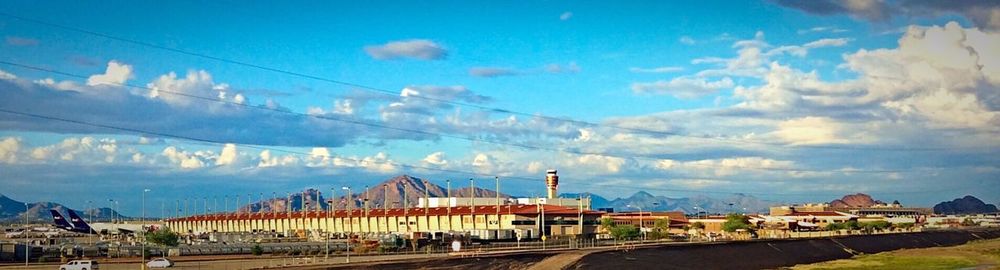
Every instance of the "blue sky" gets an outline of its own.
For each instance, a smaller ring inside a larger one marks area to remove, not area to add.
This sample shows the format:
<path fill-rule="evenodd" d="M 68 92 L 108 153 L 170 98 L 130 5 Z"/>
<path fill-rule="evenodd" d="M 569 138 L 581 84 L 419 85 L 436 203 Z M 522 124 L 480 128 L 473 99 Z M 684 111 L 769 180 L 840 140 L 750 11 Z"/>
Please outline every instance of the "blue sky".
<path fill-rule="evenodd" d="M 995 204 L 1000 198 L 997 146 L 1000 73 L 997 25 L 997 4 L 985 0 L 951 5 L 912 1 L 850 3 L 835 1 L 711 1 L 707 3 L 554 1 L 534 3 L 401 2 L 244 4 L 227 2 L 111 3 L 99 5 L 69 1 L 14 1 L 0 9 L 0 61 L 62 72 L 57 74 L 0 63 L 0 108 L 133 130 L 113 130 L 0 113 L 0 181 L 6 182 L 4 194 L 23 200 L 52 200 L 74 205 L 115 197 L 128 202 L 137 189 L 151 187 L 155 200 L 166 201 L 194 197 L 368 185 L 402 173 L 433 180 L 508 177 L 503 188 L 520 195 L 541 194 L 541 183 L 518 178 L 540 178 L 546 168 L 560 168 L 566 192 L 589 191 L 609 197 L 626 196 L 640 190 L 673 197 L 741 192 L 769 199 L 798 202 L 827 201 L 847 193 L 868 192 L 880 199 L 927 206 L 970 193 Z M 106 38 L 65 27 L 325 79 L 316 80 Z M 137 136 L 134 130 L 215 141 L 232 145 L 201 143 L 154 135 Z M 598 123 L 591 126 L 528 114 Z M 88 195 L 65 199 L 61 194 L 81 191 Z M 328 80 L 375 88 L 389 95 Z M 513 115 L 481 108 L 509 110 L 524 114 Z M 443 99 L 472 106 L 433 102 Z M 200 100 L 171 93 L 214 99 Z"/>

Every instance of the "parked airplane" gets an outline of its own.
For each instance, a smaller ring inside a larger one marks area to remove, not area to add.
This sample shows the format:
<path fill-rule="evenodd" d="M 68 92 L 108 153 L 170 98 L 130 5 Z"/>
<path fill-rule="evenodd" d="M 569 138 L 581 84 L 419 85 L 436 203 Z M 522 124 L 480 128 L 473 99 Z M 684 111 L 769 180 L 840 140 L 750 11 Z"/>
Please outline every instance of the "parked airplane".
<path fill-rule="evenodd" d="M 55 225 L 63 229 L 74 232 L 93 234 L 108 234 L 131 233 L 139 232 L 143 229 L 142 225 L 132 224 L 98 223 L 88 223 L 81 218 L 72 210 L 66 210 L 70 218 L 68 222 L 57 210 L 50 210 L 51 214 L 52 214 Z"/>
<path fill-rule="evenodd" d="M 59 228 L 69 231 L 75 231 L 73 225 L 72 225 L 66 221 L 64 217 L 57 211 L 55 210 L 50 210 L 51 216 L 52 214 L 54 224 Z"/>
<path fill-rule="evenodd" d="M 60 231 L 58 231 L 48 227 L 33 227 L 26 229 L 9 229 L 4 232 L 4 237 L 9 238 L 14 238 L 23 237 L 27 234 L 29 237 L 36 236 L 44 236 L 49 237 L 58 235 Z"/>

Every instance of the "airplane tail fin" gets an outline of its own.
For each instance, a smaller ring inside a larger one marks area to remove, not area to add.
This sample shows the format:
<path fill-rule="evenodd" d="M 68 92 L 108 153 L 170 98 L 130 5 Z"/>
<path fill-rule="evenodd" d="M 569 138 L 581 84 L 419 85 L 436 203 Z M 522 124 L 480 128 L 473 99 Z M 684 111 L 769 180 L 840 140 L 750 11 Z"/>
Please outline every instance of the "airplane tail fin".
<path fill-rule="evenodd" d="M 74 227 L 69 223 L 67 221 L 57 210 L 50 210 L 51 216 L 52 214 L 54 224 L 59 227 L 68 230 L 73 230 Z"/>
<path fill-rule="evenodd" d="M 92 232 L 92 228 L 81 218 L 76 214 L 73 210 L 67 209 L 72 224 L 76 229 L 88 232 Z"/>

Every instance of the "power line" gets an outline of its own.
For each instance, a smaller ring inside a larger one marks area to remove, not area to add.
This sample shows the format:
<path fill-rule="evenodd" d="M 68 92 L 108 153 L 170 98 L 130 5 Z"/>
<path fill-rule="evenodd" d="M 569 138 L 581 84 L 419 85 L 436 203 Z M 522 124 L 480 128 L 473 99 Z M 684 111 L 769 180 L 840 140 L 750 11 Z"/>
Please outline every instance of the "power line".
<path fill-rule="evenodd" d="M 717 141 L 727 143 L 742 143 L 794 148 L 824 149 L 839 150 L 895 151 L 950 151 L 958 148 L 897 147 L 857 147 L 833 145 L 802 145 L 760 141 L 726 137 L 706 137 L 680 133 L 604 124 L 568 118 L 556 117 L 510 110 L 506 109 L 419 95 L 408 96 L 451 105 L 475 108 L 482 110 L 528 117 L 535 117 L 543 119 L 593 127 L 603 127 L 628 131 L 633 133 L 683 137 L 688 138 Z M 357 83 L 323 77 L 226 58 L 159 45 L 153 43 L 106 34 L 94 31 L 0 12 L 0 15 L 15 19 L 65 30 L 132 44 L 171 52 L 236 65 L 297 77 L 352 87 L 366 91 L 397 97 L 400 95 L 395 91 Z"/>
<path fill-rule="evenodd" d="M 659 162 L 668 160 L 653 156 L 636 155 L 630 156 L 625 155 L 564 149 L 485 139 L 474 137 L 468 137 L 428 131 L 398 127 L 358 120 L 318 115 L 252 105 L 233 101 L 221 100 L 215 97 L 208 97 L 161 89 L 155 89 L 145 86 L 114 82 L 107 82 L 110 84 L 179 96 L 201 101 L 216 103 L 223 103 L 246 108 L 261 110 L 293 115 L 301 117 L 308 117 L 376 128 L 408 132 L 426 135 L 437 136 L 475 142 L 503 145 L 527 149 L 566 153 L 578 155 L 587 155 L 627 159 L 641 159 Z M 704 164 L 685 162 L 683 166 L 720 169 L 742 169 L 768 171 L 797 172 L 837 172 L 835 170 L 809 169 L 774 167 L 728 166 L 718 166 L 711 164 Z M 50 73 L 87 80 L 87 76 L 51 69 L 0 60 L 0 64 Z M 851 170 L 850 173 L 893 173 L 904 172 L 904 170 Z"/>
<path fill-rule="evenodd" d="M 0 108 L 0 112 L 19 116 L 35 118 L 114 130 L 183 140 L 187 141 L 220 145 L 228 144 L 221 141 L 145 130 L 90 122 L 59 117 L 9 110 Z M 636 187 L 633 189 L 694 193 L 723 194 L 742 194 L 788 196 L 804 196 L 817 195 L 812 193 L 777 193 L 745 192 L 675 189 L 652 187 Z M 438 168 L 387 161 L 370 160 L 364 162 L 369 162 L 414 169 L 420 169 L 440 172 L 491 177 L 495 175 L 481 173 L 470 171 Z M 260 150 L 265 150 L 310 157 L 318 156 L 311 153 L 254 145 L 240 144 L 243 147 Z M 543 183 L 544 179 L 522 176 L 509 176 L 503 176 L 504 179 L 539 182 Z M 617 188 L 630 189 L 625 186 L 612 186 L 583 183 L 573 183 L 584 186 L 607 188 Z M 895 194 L 938 192 L 943 190 L 935 190 L 933 191 L 893 192 L 880 192 L 878 193 Z M 361 159 L 346 157 L 338 157 L 343 159 L 361 163 Z M 330 158 L 329 154 L 323 156 Z"/>

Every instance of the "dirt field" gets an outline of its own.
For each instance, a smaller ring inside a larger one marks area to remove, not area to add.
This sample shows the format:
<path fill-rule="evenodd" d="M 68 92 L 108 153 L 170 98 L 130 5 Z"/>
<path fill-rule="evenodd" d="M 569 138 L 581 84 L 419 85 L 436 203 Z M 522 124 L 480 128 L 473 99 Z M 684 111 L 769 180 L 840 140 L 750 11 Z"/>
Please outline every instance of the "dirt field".
<path fill-rule="evenodd" d="M 303 269 L 775 269 L 805 264 L 853 258 L 860 254 L 871 254 L 894 250 L 963 245 L 971 241 L 1000 238 L 1000 229 L 970 231 L 939 231 L 918 233 L 839 237 L 833 238 L 801 239 L 722 243 L 723 242 L 663 245 L 625 250 L 602 249 L 531 252 L 512 254 L 496 254 L 472 258 L 456 257 L 314 267 Z M 988 267 L 997 265 L 985 256 L 1000 256 L 1000 247 L 992 245 L 979 247 L 988 255 L 968 255 L 973 253 L 951 253 L 947 256 L 937 257 L 931 260 L 897 259 L 892 258 L 860 263 L 853 262 L 858 267 L 844 266 L 845 269 L 950 269 L 981 266 Z M 878 262 L 882 265 L 909 265 L 902 268 L 877 268 Z M 917 255 L 913 257 L 918 259 L 926 257 Z M 875 255 L 861 256 L 879 258 Z"/>
<path fill-rule="evenodd" d="M 869 255 L 860 255 L 852 258 L 805 265 L 798 265 L 792 268 L 799 270 L 841 269 L 846 270 L 863 269 L 1000 269 L 1000 239 L 974 241 L 968 244 L 951 247 L 943 247 L 901 250 Z"/>
<path fill-rule="evenodd" d="M 772 269 L 797 265 L 851 258 L 860 254 L 871 254 L 893 250 L 961 245 L 974 240 L 1000 238 L 1000 229 L 970 231 L 942 231 L 902 234 L 891 234 L 867 236 L 855 236 L 800 240 L 759 241 L 706 245 L 669 246 L 640 249 L 626 252 L 620 251 L 599 252 L 585 256 L 567 269 Z M 910 269 L 925 269 L 925 267 L 911 268 Z"/>

